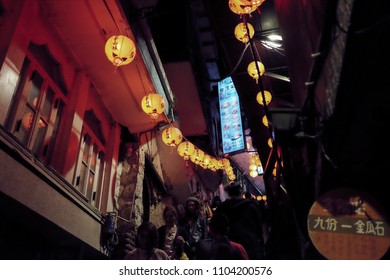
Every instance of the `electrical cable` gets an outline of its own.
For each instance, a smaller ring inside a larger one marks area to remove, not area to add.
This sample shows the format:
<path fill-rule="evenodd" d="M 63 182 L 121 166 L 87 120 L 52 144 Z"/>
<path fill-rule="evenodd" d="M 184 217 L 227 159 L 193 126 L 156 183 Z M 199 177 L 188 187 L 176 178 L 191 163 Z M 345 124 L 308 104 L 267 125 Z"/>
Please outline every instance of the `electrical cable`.
<path fill-rule="evenodd" d="M 249 46 L 249 44 L 248 42 L 245 46 L 244 50 L 242 51 L 238 60 L 231 71 L 223 77 L 219 79 L 212 79 L 208 77 L 204 77 L 202 78 L 210 82 L 219 82 L 225 79 L 226 78 L 231 76 L 236 70 L 242 61 L 243 58 Z"/>

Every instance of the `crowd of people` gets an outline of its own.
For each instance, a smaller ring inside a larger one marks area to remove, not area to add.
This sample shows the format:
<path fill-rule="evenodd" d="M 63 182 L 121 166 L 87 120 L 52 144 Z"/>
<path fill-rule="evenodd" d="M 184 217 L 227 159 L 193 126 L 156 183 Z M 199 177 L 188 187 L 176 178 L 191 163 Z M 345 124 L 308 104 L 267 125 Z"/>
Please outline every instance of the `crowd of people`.
<path fill-rule="evenodd" d="M 262 212 L 256 200 L 244 197 L 241 185 L 237 183 L 232 183 L 225 188 L 228 198 L 221 202 L 220 196 L 215 196 L 210 204 L 203 200 L 199 193 L 193 193 L 185 202 L 181 216 L 175 206 L 166 206 L 163 212 L 164 225 L 158 228 L 150 222 L 145 222 L 137 228 L 136 247 L 125 255 L 125 259 L 152 260 L 218 260 L 225 259 L 235 260 L 264 259 L 264 241 L 262 229 L 263 219 Z"/>

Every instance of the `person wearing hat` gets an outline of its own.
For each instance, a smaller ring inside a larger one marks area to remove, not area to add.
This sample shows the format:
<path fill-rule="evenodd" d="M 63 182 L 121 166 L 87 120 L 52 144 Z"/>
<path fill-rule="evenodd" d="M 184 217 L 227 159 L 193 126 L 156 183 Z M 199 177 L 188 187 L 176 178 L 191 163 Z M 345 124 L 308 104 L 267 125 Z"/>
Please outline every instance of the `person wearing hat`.
<path fill-rule="evenodd" d="M 218 206 L 215 213 L 225 214 L 228 219 L 230 227 L 229 229 L 228 236 L 230 240 L 242 244 L 245 249 L 246 249 L 249 259 L 263 259 L 265 254 L 264 251 L 264 240 L 262 228 L 262 214 L 260 208 L 254 199 L 247 199 L 242 197 L 242 186 L 238 183 L 235 182 L 228 185 L 225 189 L 229 197 Z"/>
<path fill-rule="evenodd" d="M 191 259 L 196 259 L 196 247 L 199 240 L 208 238 L 208 230 L 207 221 L 205 217 L 201 215 L 201 201 L 195 197 L 191 196 L 187 198 L 185 206 L 185 216 L 183 220 L 183 226 L 187 232 L 189 238 L 188 242 L 185 247 L 186 255 Z"/>

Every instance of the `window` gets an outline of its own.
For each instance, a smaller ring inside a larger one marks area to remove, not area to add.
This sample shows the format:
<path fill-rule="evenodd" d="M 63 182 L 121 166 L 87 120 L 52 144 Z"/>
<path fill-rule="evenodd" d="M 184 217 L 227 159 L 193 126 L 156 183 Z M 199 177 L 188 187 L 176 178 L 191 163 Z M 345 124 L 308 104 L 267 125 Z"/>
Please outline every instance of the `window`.
<path fill-rule="evenodd" d="M 49 166 L 54 150 L 55 142 L 58 131 L 60 121 L 66 98 L 64 90 L 66 88 L 58 80 L 57 76 L 52 76 L 59 71 L 46 71 L 47 67 L 41 65 L 51 65 L 53 69 L 58 69 L 58 65 L 47 52 L 46 48 L 30 44 L 29 51 L 26 56 L 19 79 L 18 88 L 11 107 L 7 117 L 6 128 L 26 147 L 38 158 Z"/>
<path fill-rule="evenodd" d="M 78 191 L 84 195 L 91 205 L 92 205 L 99 209 L 101 202 L 101 194 L 104 177 L 105 161 L 105 154 L 103 145 L 99 138 L 99 132 L 95 132 L 96 122 L 91 123 L 89 115 L 92 115 L 87 112 L 84 122 L 82 138 L 79 153 L 79 159 L 77 164 L 74 185 Z"/>

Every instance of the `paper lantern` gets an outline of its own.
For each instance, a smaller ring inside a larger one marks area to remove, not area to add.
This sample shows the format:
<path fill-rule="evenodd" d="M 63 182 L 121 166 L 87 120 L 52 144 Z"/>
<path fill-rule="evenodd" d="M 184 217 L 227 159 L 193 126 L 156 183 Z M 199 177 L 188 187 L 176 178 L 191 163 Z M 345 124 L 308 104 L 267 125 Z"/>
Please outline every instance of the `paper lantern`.
<path fill-rule="evenodd" d="M 256 10 L 259 7 L 256 5 L 251 3 L 251 1 L 245 0 L 229 0 L 228 4 L 231 11 L 234 13 L 239 14 L 237 15 L 249 14 Z"/>
<path fill-rule="evenodd" d="M 213 157 L 211 157 L 210 162 L 208 166 L 209 169 L 213 171 L 216 171 L 218 168 L 218 159 L 217 159 Z"/>
<path fill-rule="evenodd" d="M 223 159 L 219 159 L 218 162 L 218 169 L 223 169 L 224 168 L 224 164 Z"/>
<path fill-rule="evenodd" d="M 263 2 L 264 4 L 265 0 L 251 0 L 250 2 L 254 5 L 256 5 L 258 8 Z"/>
<path fill-rule="evenodd" d="M 134 42 L 129 38 L 125 36 L 121 35 L 114 35 L 108 39 L 105 45 L 105 52 L 107 57 L 113 64 L 113 65 L 117 67 L 128 64 L 134 60 L 136 53 L 136 48 Z"/>
<path fill-rule="evenodd" d="M 166 104 L 164 98 L 160 95 L 156 93 L 151 93 L 144 96 L 141 102 L 141 104 L 143 111 L 147 114 L 153 119 L 157 119 L 158 116 L 164 112 L 165 106 Z"/>
<path fill-rule="evenodd" d="M 211 158 L 208 154 L 205 154 L 203 158 L 199 163 L 199 165 L 203 168 L 208 168 L 209 164 L 210 164 Z"/>
<path fill-rule="evenodd" d="M 258 168 L 256 164 L 250 164 L 249 167 L 250 171 L 251 170 L 257 171 L 257 167 Z"/>
<path fill-rule="evenodd" d="M 268 145 L 271 149 L 273 147 L 273 143 L 271 138 L 269 138 L 267 142 Z"/>
<path fill-rule="evenodd" d="M 175 147 L 181 143 L 183 138 L 181 131 L 177 128 L 172 126 L 170 126 L 163 131 L 162 135 L 162 139 L 165 144 L 172 147 Z"/>
<path fill-rule="evenodd" d="M 272 96 L 270 92 L 265 90 L 264 89 L 264 92 L 265 102 L 267 106 L 271 101 L 272 99 Z M 257 102 L 261 105 L 264 106 L 263 96 L 262 92 L 259 92 L 256 97 Z"/>
<path fill-rule="evenodd" d="M 190 157 L 195 151 L 195 146 L 190 142 L 186 140 L 186 141 L 181 142 L 177 147 L 178 154 L 184 158 L 184 160 L 188 160 Z"/>
<path fill-rule="evenodd" d="M 269 125 L 268 120 L 266 115 L 264 115 L 262 119 L 262 124 L 263 122 L 264 126 L 269 127 Z"/>
<path fill-rule="evenodd" d="M 240 22 L 236 27 L 235 26 L 234 33 L 235 37 L 240 41 L 244 43 L 247 43 L 254 35 L 254 30 L 253 26 L 249 23 Z"/>
<path fill-rule="evenodd" d="M 195 152 L 190 156 L 190 160 L 194 163 L 196 164 L 200 164 L 204 158 L 205 157 L 205 153 L 201 150 L 199 148 L 195 148 Z"/>
<path fill-rule="evenodd" d="M 222 158 L 223 167 L 226 168 L 230 167 L 231 166 L 230 163 L 229 159 L 225 158 L 223 160 Z"/>
<path fill-rule="evenodd" d="M 248 65 L 247 70 L 248 74 L 254 79 L 256 80 L 256 83 L 258 83 L 258 79 L 264 74 L 265 70 L 264 64 L 259 61 L 253 61 Z M 257 67 L 256 65 L 257 62 Z"/>
<path fill-rule="evenodd" d="M 257 170 L 251 170 L 249 173 L 250 176 L 252 177 L 256 177 L 258 174 Z"/>

